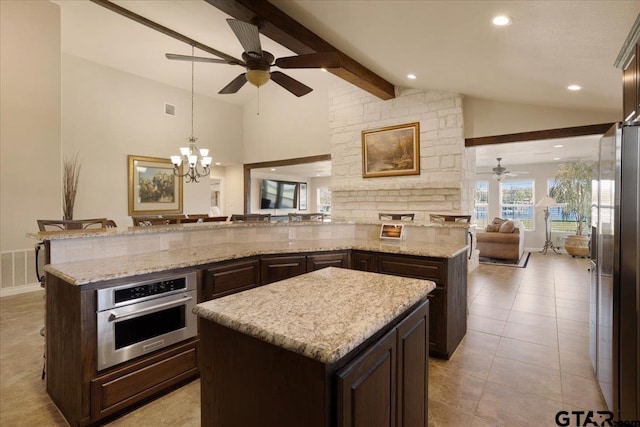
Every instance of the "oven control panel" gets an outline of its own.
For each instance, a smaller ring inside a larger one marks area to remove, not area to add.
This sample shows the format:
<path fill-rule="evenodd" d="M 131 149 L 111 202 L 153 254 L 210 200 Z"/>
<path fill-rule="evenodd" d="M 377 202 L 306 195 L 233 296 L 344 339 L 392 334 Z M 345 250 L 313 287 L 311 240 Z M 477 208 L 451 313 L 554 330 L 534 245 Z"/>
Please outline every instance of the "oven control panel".
<path fill-rule="evenodd" d="M 118 289 L 114 291 L 114 298 L 115 304 L 147 297 L 164 294 L 170 292 L 186 289 L 186 277 L 177 278 L 142 284 L 137 286 L 129 287 L 122 289 Z"/>

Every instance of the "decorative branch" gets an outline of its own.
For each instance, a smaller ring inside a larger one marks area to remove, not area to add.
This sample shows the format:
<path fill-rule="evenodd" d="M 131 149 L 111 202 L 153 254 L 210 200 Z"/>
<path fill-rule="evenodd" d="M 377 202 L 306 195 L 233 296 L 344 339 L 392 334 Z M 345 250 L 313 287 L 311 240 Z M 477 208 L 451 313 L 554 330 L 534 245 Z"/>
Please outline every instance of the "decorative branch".
<path fill-rule="evenodd" d="M 65 159 L 63 163 L 63 220 L 73 220 L 73 211 L 79 180 L 79 176 L 81 168 L 81 165 L 78 160 L 78 155 L 77 152 L 72 159 Z"/>

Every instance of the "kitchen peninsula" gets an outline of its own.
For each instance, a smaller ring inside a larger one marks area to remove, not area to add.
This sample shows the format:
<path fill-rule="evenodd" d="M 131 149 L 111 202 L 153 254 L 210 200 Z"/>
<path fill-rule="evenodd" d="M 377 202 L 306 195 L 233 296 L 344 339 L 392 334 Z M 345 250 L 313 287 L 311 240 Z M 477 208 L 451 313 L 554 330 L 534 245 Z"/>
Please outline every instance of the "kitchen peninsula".
<path fill-rule="evenodd" d="M 200 304 L 194 310 L 201 317 L 200 330 L 201 352 L 201 422 L 203 426 L 252 426 L 277 425 L 282 427 L 342 425 L 346 426 L 387 425 L 401 425 L 426 425 L 428 382 L 428 293 L 435 289 L 435 282 L 329 267 L 255 289 Z"/>
<path fill-rule="evenodd" d="M 466 284 L 469 225 L 415 224 L 405 225 L 406 239 L 398 241 L 380 240 L 380 222 L 335 222 L 331 223 L 220 224 L 210 223 L 116 229 L 33 233 L 28 236 L 45 241 L 50 261 L 46 268 L 47 391 L 70 423 L 74 425 L 94 424 L 128 409 L 134 404 L 196 377 L 201 360 L 198 355 L 198 335 L 160 349 L 152 338 L 144 343 L 149 353 L 104 369 L 98 366 L 99 346 L 97 312 L 98 292 L 121 287 L 137 290 L 143 284 L 145 295 L 172 287 L 184 277 L 195 284 L 197 297 L 186 297 L 202 302 L 331 266 L 434 281 L 436 287 L 429 294 L 429 352 L 431 356 L 450 358 L 466 331 Z"/>

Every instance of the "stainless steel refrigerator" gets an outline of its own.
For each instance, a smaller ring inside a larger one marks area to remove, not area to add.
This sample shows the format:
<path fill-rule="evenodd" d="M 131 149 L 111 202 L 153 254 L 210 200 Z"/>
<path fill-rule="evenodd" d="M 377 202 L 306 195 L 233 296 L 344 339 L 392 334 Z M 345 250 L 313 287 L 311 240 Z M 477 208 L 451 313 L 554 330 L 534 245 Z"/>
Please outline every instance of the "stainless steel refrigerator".
<path fill-rule="evenodd" d="M 599 146 L 599 160 L 594 168 L 593 192 L 590 338 L 590 354 L 600 387 L 609 410 L 613 412 L 616 420 L 640 420 L 640 213 L 639 197 L 640 187 L 640 126 L 636 124 L 616 124 L 601 138 Z"/>

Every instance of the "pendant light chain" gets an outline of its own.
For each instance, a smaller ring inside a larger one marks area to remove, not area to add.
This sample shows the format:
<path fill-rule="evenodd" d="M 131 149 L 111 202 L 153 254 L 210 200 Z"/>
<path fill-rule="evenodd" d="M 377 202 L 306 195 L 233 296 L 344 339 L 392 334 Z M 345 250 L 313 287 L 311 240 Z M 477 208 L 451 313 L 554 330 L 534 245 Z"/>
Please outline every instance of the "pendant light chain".
<path fill-rule="evenodd" d="M 195 115 L 194 108 L 194 65 L 195 61 L 192 60 L 191 63 L 191 135 L 193 138 L 194 134 L 194 113 Z M 192 58 L 194 55 L 194 45 L 192 45 Z"/>
<path fill-rule="evenodd" d="M 213 158 L 208 155 L 209 149 L 198 149 L 196 143 L 196 139 L 194 135 L 194 130 L 195 104 L 194 100 L 195 96 L 194 84 L 195 76 L 194 66 L 195 58 L 194 45 L 192 45 L 191 78 L 191 135 L 188 139 L 189 143 L 189 147 L 180 147 L 180 156 L 171 156 L 171 161 L 174 166 L 173 172 L 175 176 L 186 178 L 186 182 L 191 182 L 198 183 L 200 178 L 210 175 L 210 166 Z M 183 163 L 187 169 L 183 174 L 180 167 Z"/>

